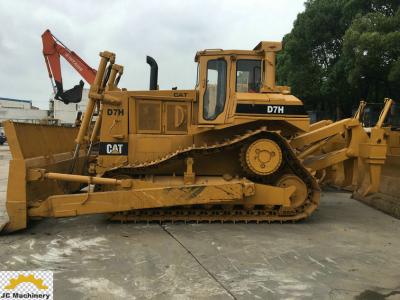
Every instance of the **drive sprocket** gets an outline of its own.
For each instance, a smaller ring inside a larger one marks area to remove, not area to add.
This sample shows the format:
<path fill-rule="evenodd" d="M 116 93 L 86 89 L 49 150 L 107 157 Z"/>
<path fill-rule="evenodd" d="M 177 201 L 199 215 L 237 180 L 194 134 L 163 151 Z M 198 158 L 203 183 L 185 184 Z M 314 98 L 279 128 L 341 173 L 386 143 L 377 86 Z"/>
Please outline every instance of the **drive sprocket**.
<path fill-rule="evenodd" d="M 249 175 L 262 176 L 266 176 L 272 174 L 278 170 L 282 163 L 282 153 L 281 149 L 278 144 L 274 141 L 270 139 L 266 138 L 261 138 L 253 141 L 244 146 L 241 151 L 241 163 L 243 168 Z"/>

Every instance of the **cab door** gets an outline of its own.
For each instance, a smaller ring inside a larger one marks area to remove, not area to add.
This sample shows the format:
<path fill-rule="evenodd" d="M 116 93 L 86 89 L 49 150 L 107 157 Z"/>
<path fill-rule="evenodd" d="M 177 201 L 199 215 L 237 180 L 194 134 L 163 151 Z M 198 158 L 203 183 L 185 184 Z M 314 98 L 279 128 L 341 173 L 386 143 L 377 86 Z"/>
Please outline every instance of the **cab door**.
<path fill-rule="evenodd" d="M 229 87 L 230 61 L 226 58 L 222 56 L 200 56 L 200 82 L 198 118 L 199 124 L 224 124 L 225 122 L 227 110 L 227 101 L 229 93 Z"/>

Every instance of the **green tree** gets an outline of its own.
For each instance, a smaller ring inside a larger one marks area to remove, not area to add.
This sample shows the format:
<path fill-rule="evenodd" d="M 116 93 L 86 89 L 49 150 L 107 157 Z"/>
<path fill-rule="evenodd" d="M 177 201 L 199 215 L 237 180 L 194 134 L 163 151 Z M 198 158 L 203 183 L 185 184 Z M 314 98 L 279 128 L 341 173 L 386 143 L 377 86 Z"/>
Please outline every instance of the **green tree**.
<path fill-rule="evenodd" d="M 395 61 L 400 57 L 397 52 L 400 48 L 397 44 L 393 45 L 393 36 L 397 33 L 399 26 L 394 20 L 398 14 L 399 5 L 398 0 L 308 0 L 305 4 L 305 11 L 299 14 L 290 33 L 283 38 L 284 49 L 278 56 L 278 83 L 291 86 L 294 94 L 298 96 L 304 101 L 307 108 L 326 112 L 325 117 L 334 117 L 339 118 L 350 115 L 363 94 L 361 80 L 369 79 L 370 73 L 360 72 L 356 55 L 351 50 L 359 41 L 357 31 L 361 37 L 365 26 L 358 25 L 358 22 L 364 23 L 368 21 L 356 21 L 366 18 L 372 14 L 381 16 L 383 20 L 381 25 L 386 31 L 382 29 L 379 34 L 384 32 L 390 35 L 384 41 L 391 40 L 389 45 L 396 46 L 391 51 L 391 70 L 387 75 L 385 81 L 392 80 L 391 90 L 395 91 L 396 81 L 398 69 Z M 386 54 L 383 48 L 378 52 L 383 58 Z M 366 96 L 376 99 L 377 95 L 370 93 Z M 382 90 L 381 94 L 390 92 Z M 377 30 L 372 26 L 370 30 Z"/>
<path fill-rule="evenodd" d="M 399 9 L 393 14 L 387 15 L 380 11 L 373 12 L 363 15 L 358 15 L 354 20 L 344 36 L 343 54 L 342 55 L 346 65 L 347 80 L 351 85 L 357 87 L 358 95 L 362 98 L 378 101 L 385 97 L 400 98 L 400 11 Z"/>

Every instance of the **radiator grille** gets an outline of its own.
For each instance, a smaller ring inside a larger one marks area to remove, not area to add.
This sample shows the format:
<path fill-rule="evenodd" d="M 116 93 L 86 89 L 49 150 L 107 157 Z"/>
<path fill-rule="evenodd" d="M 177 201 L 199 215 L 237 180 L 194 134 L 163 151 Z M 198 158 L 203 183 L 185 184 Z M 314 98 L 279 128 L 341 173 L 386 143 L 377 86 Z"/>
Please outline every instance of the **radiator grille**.
<path fill-rule="evenodd" d="M 137 100 L 137 126 L 138 132 L 147 133 L 161 133 L 161 102 L 157 101 L 153 101 Z"/>

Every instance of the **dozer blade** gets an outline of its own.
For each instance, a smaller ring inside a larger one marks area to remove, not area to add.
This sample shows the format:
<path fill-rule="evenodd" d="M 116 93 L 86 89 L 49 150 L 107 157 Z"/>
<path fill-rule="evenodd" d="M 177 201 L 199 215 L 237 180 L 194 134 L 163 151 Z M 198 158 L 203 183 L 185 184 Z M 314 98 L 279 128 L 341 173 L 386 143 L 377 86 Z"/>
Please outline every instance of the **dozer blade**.
<path fill-rule="evenodd" d="M 0 174 L 0 180 L 2 183 L 0 191 L 0 232 L 2 231 L 3 227 L 7 224 L 9 220 L 6 208 L 6 190 L 8 178 L 8 176 L 7 172 L 3 172 L 1 173 Z M 8 169 L 8 160 L 7 163 L 5 167 L 4 166 L 4 170 Z"/>
<path fill-rule="evenodd" d="M 9 163 L 9 170 L 7 187 L 6 191 L 0 193 L 0 197 L 1 205 L 6 207 L 6 212 L 0 215 L 0 226 L 3 232 L 10 232 L 26 228 L 28 219 L 27 213 L 28 207 L 36 205 L 38 200 L 47 198 L 48 196 L 68 193 L 72 193 L 80 189 L 80 185 L 75 183 L 70 183 L 66 184 L 50 180 L 30 182 L 27 181 L 27 170 L 30 168 L 43 168 L 54 172 L 69 173 L 71 165 L 72 151 L 74 147 L 74 139 L 77 133 L 77 128 L 44 125 L 20 123 L 16 123 L 11 121 L 5 121 L 4 126 L 12 157 Z M 82 175 L 84 151 L 82 149 L 76 166 L 76 170 Z"/>

